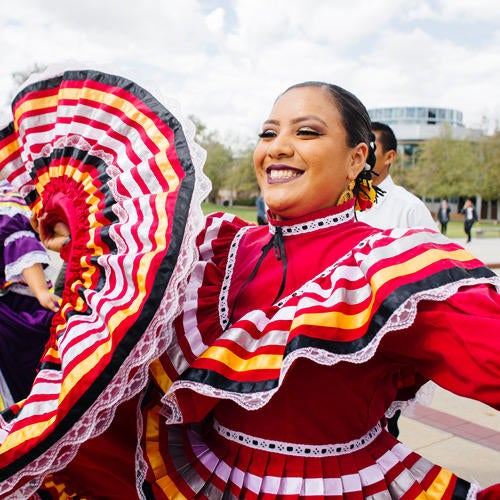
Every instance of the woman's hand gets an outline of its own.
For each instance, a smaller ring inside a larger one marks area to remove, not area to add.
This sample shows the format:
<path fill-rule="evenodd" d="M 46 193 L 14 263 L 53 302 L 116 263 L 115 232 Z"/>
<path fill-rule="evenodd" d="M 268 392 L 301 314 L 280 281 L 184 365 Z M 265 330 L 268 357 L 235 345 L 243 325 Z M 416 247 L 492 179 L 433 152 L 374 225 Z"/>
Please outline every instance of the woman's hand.
<path fill-rule="evenodd" d="M 69 242 L 71 238 L 70 231 L 68 225 L 61 221 L 56 222 L 53 226 L 49 227 L 43 222 L 47 215 L 45 214 L 39 218 L 32 216 L 30 222 L 33 228 L 38 234 L 43 245 L 48 249 L 56 252 L 60 252 L 63 246 Z"/>
<path fill-rule="evenodd" d="M 47 234 L 42 231 L 40 235 L 40 238 L 45 247 L 53 251 L 60 252 L 63 246 L 69 242 L 71 238 L 68 226 L 62 222 L 58 222 L 54 225 L 52 234 Z"/>
<path fill-rule="evenodd" d="M 60 298 L 51 292 L 48 287 L 42 265 L 40 263 L 36 263 L 22 270 L 22 274 L 24 279 L 41 306 L 52 311 L 57 312 L 59 309 L 59 305 Z"/>
<path fill-rule="evenodd" d="M 47 289 L 40 292 L 36 297 L 39 302 L 41 306 L 54 312 L 57 312 L 59 309 L 59 304 L 61 300 L 58 296 L 54 294 Z"/>

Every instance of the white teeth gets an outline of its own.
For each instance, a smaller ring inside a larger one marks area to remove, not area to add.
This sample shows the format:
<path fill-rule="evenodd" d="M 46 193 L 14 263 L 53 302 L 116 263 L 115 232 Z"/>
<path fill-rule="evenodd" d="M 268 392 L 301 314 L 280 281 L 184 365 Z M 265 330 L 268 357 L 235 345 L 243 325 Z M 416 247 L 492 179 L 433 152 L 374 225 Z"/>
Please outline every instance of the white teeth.
<path fill-rule="evenodd" d="M 283 179 L 296 177 L 300 175 L 301 174 L 297 171 L 293 170 L 271 170 L 269 173 L 271 179 Z"/>

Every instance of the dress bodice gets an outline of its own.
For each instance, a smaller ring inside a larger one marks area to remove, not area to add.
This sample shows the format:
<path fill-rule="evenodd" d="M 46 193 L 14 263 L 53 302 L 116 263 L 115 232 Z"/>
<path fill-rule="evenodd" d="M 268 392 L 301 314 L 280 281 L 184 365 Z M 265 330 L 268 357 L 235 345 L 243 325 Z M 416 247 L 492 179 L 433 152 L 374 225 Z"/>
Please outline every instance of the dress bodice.
<path fill-rule="evenodd" d="M 248 227 L 241 229 L 234 239 L 238 242 L 229 250 L 228 259 L 231 267 L 238 272 L 231 272 L 227 297 L 228 304 L 236 304 L 232 317 L 240 318 L 250 310 L 272 304 L 274 300 L 286 297 L 347 254 L 362 240 L 377 230 L 355 220 L 353 202 L 338 207 L 334 207 L 317 212 L 311 216 L 289 221 L 277 221 L 270 219 L 268 228 Z M 273 237 L 275 241 L 273 247 L 265 256 L 257 270 L 257 264 L 263 253 L 262 249 Z M 284 289 L 281 295 L 276 297 L 284 276 Z M 281 251 L 276 240 L 281 237 L 278 233 L 282 235 L 283 246 Z M 252 271 L 256 271 L 255 276 L 249 280 Z"/>
<path fill-rule="evenodd" d="M 214 416 L 220 423 L 231 429 L 236 428 L 245 434 L 287 442 L 316 444 L 348 442 L 363 435 L 378 423 L 393 400 L 397 391 L 397 363 L 381 363 L 379 358 L 375 357 L 362 366 L 344 363 L 330 367 L 318 364 L 306 359 L 299 359 L 287 374 L 287 379 L 266 406 L 250 412 L 234 402 L 223 400 L 214 408 Z"/>
<path fill-rule="evenodd" d="M 290 414 L 299 413 L 309 397 L 308 407 L 324 397 L 326 387 L 327 401 L 360 401 L 360 405 L 344 405 L 338 418 L 359 423 L 355 431 L 368 428 L 383 415 L 394 398 L 399 378 L 416 379 L 415 386 L 404 399 L 412 396 L 420 385 L 436 373 L 411 357 L 422 350 L 417 345 L 420 333 L 391 350 L 390 360 L 385 352 L 403 332 L 414 326 L 417 331 L 423 326 L 415 322 L 417 306 L 421 300 L 432 300 L 434 309 L 442 301 L 455 294 L 462 284 L 491 283 L 495 276 L 470 254 L 435 231 L 420 229 L 378 230 L 355 220 L 352 203 L 324 210 L 302 220 L 271 222 L 269 228 L 253 226 L 226 214 L 208 217 L 206 229 L 199 237 L 200 260 L 191 277 L 183 312 L 176 324 L 176 342 L 168 354 L 167 370 L 174 383 L 163 397 L 168 422 L 199 421 L 215 408 L 235 405 L 247 410 L 277 413 L 279 426 L 279 407 L 287 407 Z M 325 405 L 325 412 L 318 411 L 319 428 L 326 428 L 332 410 Z M 419 315 L 419 320 L 425 325 L 425 315 Z M 245 417 L 232 419 L 243 422 Z M 179 357 L 177 344 L 183 353 Z M 280 283 L 285 283 L 280 294 Z"/>

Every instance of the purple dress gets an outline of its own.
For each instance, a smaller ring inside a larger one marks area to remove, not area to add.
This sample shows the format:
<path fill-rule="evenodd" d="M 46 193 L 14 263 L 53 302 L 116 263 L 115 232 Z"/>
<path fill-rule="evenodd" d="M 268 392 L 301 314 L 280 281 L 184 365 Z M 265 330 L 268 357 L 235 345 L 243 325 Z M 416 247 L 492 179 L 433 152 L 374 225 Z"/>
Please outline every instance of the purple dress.
<path fill-rule="evenodd" d="M 21 195 L 7 181 L 3 180 L 0 183 L 0 360 L 0 394 L 5 406 L 25 398 L 29 393 L 43 349 L 48 339 L 53 312 L 42 307 L 24 282 L 22 271 L 36 263 L 41 263 L 45 268 L 50 262 L 50 257 L 30 225 L 30 211 Z"/>

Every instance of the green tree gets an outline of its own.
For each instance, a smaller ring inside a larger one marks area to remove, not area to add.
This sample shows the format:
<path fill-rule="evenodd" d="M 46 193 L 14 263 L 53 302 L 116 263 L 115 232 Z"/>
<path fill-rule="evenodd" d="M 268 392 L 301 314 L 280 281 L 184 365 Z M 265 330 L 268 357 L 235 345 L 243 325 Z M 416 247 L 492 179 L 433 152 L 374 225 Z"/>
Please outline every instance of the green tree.
<path fill-rule="evenodd" d="M 482 167 L 481 174 L 479 179 L 480 189 L 479 191 L 483 199 L 495 200 L 500 198 L 500 131 L 496 130 L 494 134 L 488 137 L 479 145 L 478 156 L 481 160 Z"/>
<path fill-rule="evenodd" d="M 249 145 L 240 152 L 238 153 L 228 177 L 228 183 L 226 187 L 237 193 L 237 197 L 251 198 L 257 195 L 259 189 L 255 174 L 253 159 L 253 146 Z"/>
<path fill-rule="evenodd" d="M 453 140 L 450 127 L 445 127 L 439 137 L 424 141 L 421 145 L 415 166 L 411 170 L 408 175 L 408 182 L 410 189 L 421 196 L 432 197 L 445 197 L 472 196 L 480 193 L 481 182 L 480 175 L 482 167 L 481 158 L 478 152 L 478 143 L 470 140 Z"/>
<path fill-rule="evenodd" d="M 190 118 L 196 126 L 196 134 L 195 139 L 207 152 L 207 157 L 204 168 L 205 173 L 210 179 L 212 183 L 212 189 L 208 196 L 209 201 L 215 203 L 217 200 L 217 195 L 221 189 L 226 188 L 228 176 L 233 164 L 233 154 L 230 148 L 226 146 L 220 141 L 217 133 L 213 131 L 209 131 L 205 125 L 196 117 L 190 115 Z"/>

